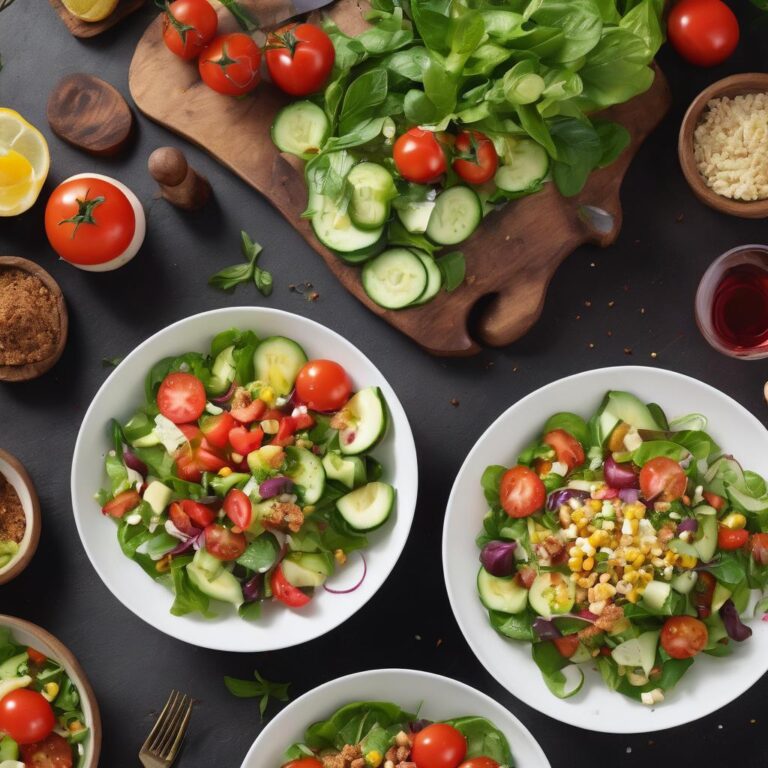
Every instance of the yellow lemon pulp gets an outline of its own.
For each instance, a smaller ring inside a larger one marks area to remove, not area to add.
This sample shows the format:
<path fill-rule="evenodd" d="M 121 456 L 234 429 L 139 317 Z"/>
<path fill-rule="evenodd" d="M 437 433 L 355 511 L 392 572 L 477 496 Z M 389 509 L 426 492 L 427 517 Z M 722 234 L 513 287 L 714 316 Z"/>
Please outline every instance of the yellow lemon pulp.
<path fill-rule="evenodd" d="M 13 110 L 0 107 L 0 216 L 13 216 L 18 215 L 29 209 L 36 201 L 48 173 L 50 162 L 48 147 L 45 139 L 41 133 Z"/>
<path fill-rule="evenodd" d="M 118 0 L 63 0 L 64 5 L 68 11 L 81 20 L 88 22 L 95 22 L 103 20 L 113 13 L 118 3 Z"/>

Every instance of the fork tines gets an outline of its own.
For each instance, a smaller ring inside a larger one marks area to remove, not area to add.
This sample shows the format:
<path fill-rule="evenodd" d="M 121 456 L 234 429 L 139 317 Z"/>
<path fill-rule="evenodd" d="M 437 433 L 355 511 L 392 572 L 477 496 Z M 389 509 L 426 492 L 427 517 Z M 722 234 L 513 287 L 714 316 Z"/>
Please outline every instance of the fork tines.
<path fill-rule="evenodd" d="M 143 745 L 141 750 L 170 763 L 175 758 L 186 731 L 192 711 L 193 699 L 173 689 L 152 730 Z"/>

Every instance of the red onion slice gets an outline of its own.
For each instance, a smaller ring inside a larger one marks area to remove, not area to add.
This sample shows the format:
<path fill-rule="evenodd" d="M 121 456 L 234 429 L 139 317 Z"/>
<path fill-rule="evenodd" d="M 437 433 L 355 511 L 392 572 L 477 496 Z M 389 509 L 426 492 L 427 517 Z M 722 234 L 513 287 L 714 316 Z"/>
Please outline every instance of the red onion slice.
<path fill-rule="evenodd" d="M 148 470 L 146 464 L 139 459 L 133 452 L 126 448 L 123 451 L 123 459 L 126 466 L 139 473 L 144 477 L 146 477 Z"/>
<path fill-rule="evenodd" d="M 231 399 L 237 386 L 237 382 L 233 380 L 229 388 L 225 394 L 221 396 L 215 398 L 211 398 L 211 402 L 217 405 L 225 404 Z"/>
<path fill-rule="evenodd" d="M 328 592 L 334 594 L 348 594 L 357 590 L 363 583 L 367 574 L 367 562 L 364 555 L 360 552 L 360 556 L 363 566 L 363 572 L 358 582 L 352 587 L 345 589 L 337 589 L 331 588 L 324 584 L 324 589 Z"/>

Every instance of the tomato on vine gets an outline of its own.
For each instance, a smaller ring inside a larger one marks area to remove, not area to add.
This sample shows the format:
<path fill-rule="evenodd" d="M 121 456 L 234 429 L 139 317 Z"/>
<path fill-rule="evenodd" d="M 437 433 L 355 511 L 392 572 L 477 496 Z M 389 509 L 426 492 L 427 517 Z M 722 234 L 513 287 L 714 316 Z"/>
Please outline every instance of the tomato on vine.
<path fill-rule="evenodd" d="M 265 57 L 270 76 L 275 84 L 283 91 L 294 96 L 307 96 L 322 89 L 331 74 L 335 60 L 335 49 L 329 36 L 320 28 L 311 24 L 289 25 L 269 35 L 265 52 Z"/>
<path fill-rule="evenodd" d="M 164 10 L 163 19 L 163 37 L 166 47 L 174 54 L 185 60 L 197 58 L 204 49 L 216 36 L 218 25 L 218 18 L 215 10 L 207 0 L 176 0 L 171 3 L 166 0 L 157 4 Z"/>
<path fill-rule="evenodd" d="M 261 49 L 249 35 L 244 33 L 231 33 L 216 37 L 199 57 L 199 70 L 202 80 L 211 88 L 221 94 L 239 96 L 249 93 L 260 84 Z"/>

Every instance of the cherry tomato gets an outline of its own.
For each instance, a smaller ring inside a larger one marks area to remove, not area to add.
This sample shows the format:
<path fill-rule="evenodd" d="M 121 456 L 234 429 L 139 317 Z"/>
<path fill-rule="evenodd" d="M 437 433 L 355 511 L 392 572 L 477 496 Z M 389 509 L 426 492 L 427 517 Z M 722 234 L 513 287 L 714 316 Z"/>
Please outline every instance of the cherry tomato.
<path fill-rule="evenodd" d="M 261 447 L 264 436 L 263 430 L 259 427 L 250 431 L 246 426 L 239 426 L 230 430 L 228 438 L 229 443 L 234 451 L 242 456 L 246 456 L 251 452 Z"/>
<path fill-rule="evenodd" d="M 183 372 L 175 372 L 167 375 L 161 384 L 157 394 L 157 405 L 161 414 L 176 424 L 196 421 L 204 411 L 206 403 L 206 395 L 204 386 L 201 380 L 192 374 Z"/>
<path fill-rule="evenodd" d="M 163 38 L 168 49 L 176 55 L 187 61 L 196 58 L 215 36 L 218 28 L 218 18 L 216 12 L 207 0 L 176 0 L 166 7 L 163 20 Z"/>
<path fill-rule="evenodd" d="M 757 533 L 752 536 L 750 544 L 751 553 L 756 563 L 762 566 L 768 566 L 768 533 Z"/>
<path fill-rule="evenodd" d="M 208 552 L 219 560 L 226 561 L 235 560 L 242 555 L 246 548 L 246 538 L 244 534 L 240 533 L 234 533 L 226 527 L 216 524 L 212 524 L 205 528 L 205 547 Z"/>
<path fill-rule="evenodd" d="M 318 760 L 314 758 L 303 758 L 291 761 L 283 766 L 282 768 L 323 768 L 323 764 Z"/>
<path fill-rule="evenodd" d="M 692 657 L 699 653 L 706 645 L 708 640 L 708 631 L 706 625 L 698 619 L 688 616 L 674 616 L 667 619 L 661 631 L 660 640 L 662 647 L 672 658 L 683 659 Z"/>
<path fill-rule="evenodd" d="M 322 89 L 331 74 L 335 60 L 335 49 L 329 36 L 320 28 L 311 24 L 305 23 L 296 25 L 290 25 L 271 34 L 268 39 L 265 55 L 267 66 L 273 82 L 283 91 L 294 96 L 306 96 Z"/>
<path fill-rule="evenodd" d="M 527 567 L 523 567 L 518 569 L 514 577 L 517 584 L 525 589 L 530 589 L 538 574 L 536 568 Z"/>
<path fill-rule="evenodd" d="M 189 516 L 182 506 L 180 502 L 172 502 L 168 509 L 168 515 L 171 522 L 180 532 L 188 536 L 191 536 L 199 532 L 193 524 Z"/>
<path fill-rule="evenodd" d="M 119 259 L 122 264 L 131 257 L 125 258 L 132 248 L 137 226 L 137 216 L 131 201 L 121 188 L 104 177 L 82 176 L 66 180 L 53 191 L 47 203 L 45 213 L 45 230 L 50 244 L 61 258 L 73 264 L 93 268 Z"/>
<path fill-rule="evenodd" d="M 558 462 L 566 464 L 569 472 L 575 468 L 582 465 L 586 459 L 584 451 L 579 441 L 566 431 L 561 429 L 556 429 L 546 434 L 543 438 L 543 443 L 550 446 L 555 450 Z"/>
<path fill-rule="evenodd" d="M 483 756 L 479 757 L 473 758 L 462 763 L 458 768 L 500 768 L 500 764 L 491 758 Z"/>
<path fill-rule="evenodd" d="M 26 768 L 73 768 L 73 755 L 72 748 L 64 737 L 56 733 L 50 733 L 45 739 L 35 743 L 21 746 L 21 756 Z"/>
<path fill-rule="evenodd" d="M 251 502 L 248 496 L 241 490 L 232 488 L 228 493 L 223 502 L 223 508 L 226 514 L 233 523 L 242 530 L 246 530 L 249 526 L 251 522 L 253 513 Z"/>
<path fill-rule="evenodd" d="M 571 634 L 554 639 L 553 642 L 559 653 L 565 658 L 570 658 L 575 654 L 580 642 L 577 634 Z"/>
<path fill-rule="evenodd" d="M 0 701 L 0 732 L 7 734 L 20 745 L 32 744 L 40 741 L 50 734 L 56 723 L 56 717 L 49 702 L 38 692 L 28 689 L 18 689 L 5 695 Z"/>
<path fill-rule="evenodd" d="M 339 364 L 331 360 L 320 359 L 310 361 L 304 365 L 298 374 L 295 386 L 297 396 L 311 410 L 324 412 L 340 410 L 349 399 L 352 389 L 350 378 L 344 368 Z"/>
<path fill-rule="evenodd" d="M 199 69 L 202 80 L 211 88 L 221 94 L 239 96 L 250 92 L 260 83 L 261 49 L 249 35 L 242 32 L 217 36 L 199 57 Z"/>
<path fill-rule="evenodd" d="M 41 665 L 45 663 L 47 659 L 46 655 L 40 652 L 33 648 L 27 647 L 27 652 L 30 662 L 37 665 Z"/>
<path fill-rule="evenodd" d="M 719 512 L 725 507 L 726 502 L 724 498 L 718 495 L 711 492 L 704 492 L 703 496 L 708 505 L 709 505 Z"/>
<path fill-rule="evenodd" d="M 721 525 L 718 529 L 718 548 L 722 550 L 734 550 L 739 549 L 745 545 L 749 538 L 749 532 L 745 529 L 732 529 Z"/>
<path fill-rule="evenodd" d="M 296 431 L 296 422 L 294 418 L 290 416 L 286 416 L 281 419 L 278 431 L 274 438 L 272 439 L 271 444 L 286 447 L 294 442 L 293 436 Z"/>
<path fill-rule="evenodd" d="M 687 484 L 687 479 L 685 473 L 678 463 L 667 457 L 659 456 L 648 461 L 641 469 L 639 479 L 642 492 L 646 499 L 657 501 L 670 502 L 681 498 L 685 492 Z"/>
<path fill-rule="evenodd" d="M 272 573 L 270 580 L 270 586 L 274 597 L 281 602 L 290 607 L 302 607 L 311 601 L 310 596 L 288 582 L 283 573 L 281 566 L 278 566 Z"/>
<path fill-rule="evenodd" d="M 185 499 L 180 502 L 182 509 L 195 526 L 202 529 L 213 523 L 216 517 L 215 512 L 207 506 L 193 500 Z"/>
<path fill-rule="evenodd" d="M 141 502 L 141 497 L 137 491 L 133 490 L 128 490 L 119 494 L 102 508 L 102 513 L 115 518 L 121 518 L 129 511 L 138 506 Z"/>
<path fill-rule="evenodd" d="M 516 466 L 506 471 L 501 480 L 499 494 L 501 506 L 508 515 L 515 518 L 527 517 L 533 514 L 544 506 L 546 499 L 546 490 L 542 481 L 534 471 L 525 466 Z"/>
<path fill-rule="evenodd" d="M 202 420 L 201 429 L 202 433 L 210 444 L 216 448 L 225 448 L 228 443 L 229 432 L 236 426 L 235 419 L 226 411 L 220 414 L 207 416 Z"/>
<path fill-rule="evenodd" d="M 494 177 L 498 167 L 498 156 L 493 143 L 489 138 L 479 131 L 464 131 L 458 135 L 454 144 L 456 155 L 452 165 L 454 170 L 460 178 L 470 184 L 477 185 L 484 184 Z"/>
<path fill-rule="evenodd" d="M 734 52 L 739 40 L 739 24 L 732 10 L 724 3 L 719 0 L 681 0 L 671 10 L 668 18 L 667 29 L 669 39 L 675 49 L 681 56 L 694 65 L 705 67 L 713 66 L 723 62 Z"/>
<path fill-rule="evenodd" d="M 466 755 L 467 743 L 463 734 L 451 725 L 436 723 L 428 726 L 415 735 L 410 759 L 417 764 L 419 768 L 458 768 Z"/>
<path fill-rule="evenodd" d="M 235 420 L 247 424 L 262 418 L 263 417 L 267 418 L 265 413 L 267 409 L 266 403 L 259 399 L 255 399 L 247 406 L 231 409 L 230 413 Z M 283 415 L 280 411 L 278 418 Z"/>
<path fill-rule="evenodd" d="M 692 594 L 692 602 L 699 619 L 706 619 L 711 615 L 712 601 L 717 582 L 713 575 L 705 571 L 701 571 L 698 575 Z"/>
<path fill-rule="evenodd" d="M 419 184 L 426 184 L 434 182 L 446 172 L 446 159 L 442 148 L 432 132 L 417 128 L 413 128 L 399 137 L 394 145 L 393 154 L 396 167 L 401 176 L 408 181 Z"/>

